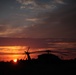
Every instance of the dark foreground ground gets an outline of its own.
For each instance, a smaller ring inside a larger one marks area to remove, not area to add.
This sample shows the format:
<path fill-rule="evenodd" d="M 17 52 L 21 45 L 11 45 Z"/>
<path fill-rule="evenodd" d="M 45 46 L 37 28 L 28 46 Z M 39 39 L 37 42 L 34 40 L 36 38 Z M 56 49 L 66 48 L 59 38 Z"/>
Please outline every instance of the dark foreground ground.
<path fill-rule="evenodd" d="M 26 60 L 28 61 L 24 60 L 20 60 L 16 63 L 12 62 L 14 61 L 6 62 L 0 62 L 0 75 L 76 75 L 76 60 L 71 60 L 67 61 L 59 60 L 53 61 L 46 59 L 47 60 L 43 59 L 45 60 L 38 59 L 35 59 L 31 60 Z"/>

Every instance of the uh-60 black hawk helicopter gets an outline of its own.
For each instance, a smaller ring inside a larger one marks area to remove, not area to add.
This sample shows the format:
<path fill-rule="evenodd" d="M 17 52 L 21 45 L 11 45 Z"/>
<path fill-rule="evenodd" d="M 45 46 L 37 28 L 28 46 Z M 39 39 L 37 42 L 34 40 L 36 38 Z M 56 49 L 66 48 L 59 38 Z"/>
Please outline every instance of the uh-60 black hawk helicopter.
<path fill-rule="evenodd" d="M 55 56 L 55 53 L 63 55 L 68 55 L 66 53 L 68 52 L 62 52 L 56 51 L 52 50 L 54 51 L 50 50 L 45 50 L 37 51 L 29 52 L 30 47 L 28 47 L 27 51 L 26 51 L 23 53 L 0 53 L 0 55 L 26 55 L 28 57 L 26 58 L 29 62 L 30 61 L 32 60 L 30 56 L 30 54 L 43 53 L 40 55 L 38 55 L 38 60 L 45 60 L 56 61 L 54 62 L 61 60 L 62 56 L 60 59 L 56 54 Z"/>

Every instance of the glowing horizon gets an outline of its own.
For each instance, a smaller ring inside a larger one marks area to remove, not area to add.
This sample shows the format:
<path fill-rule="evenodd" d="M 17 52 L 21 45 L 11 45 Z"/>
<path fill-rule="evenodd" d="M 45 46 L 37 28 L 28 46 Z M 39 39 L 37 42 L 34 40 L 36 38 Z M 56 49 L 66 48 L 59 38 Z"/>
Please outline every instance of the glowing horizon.
<path fill-rule="evenodd" d="M 23 55 L 19 55 L 13 54 L 15 55 L 10 54 L 12 55 L 7 54 L 8 53 L 24 53 L 25 49 L 26 51 L 27 46 L 0 46 L 0 53 L 5 53 L 6 53 L 6 54 L 7 55 L 3 54 L 5 55 L 0 55 L 0 59 L 1 57 L 0 62 L 1 60 L 4 61 L 8 61 L 16 59 L 20 59 L 23 58 Z"/>
<path fill-rule="evenodd" d="M 28 46 L 0 46 L 0 61 L 6 61 L 4 62 L 9 61 L 16 59 L 20 60 L 21 59 L 26 60 L 27 57 L 24 52 L 28 50 Z M 37 58 L 36 55 L 37 54 L 33 55 L 30 55 L 32 59 L 33 58 Z M 29 52 L 33 51 L 32 50 L 31 48 Z M 33 50 L 34 50 L 34 49 L 33 48 Z"/>
<path fill-rule="evenodd" d="M 43 53 L 38 53 L 34 51 L 40 51 L 49 50 L 58 52 L 53 54 L 55 54 L 59 56 L 60 58 L 62 55 L 63 59 L 72 59 L 76 58 L 76 42 L 51 42 L 49 41 L 45 43 L 41 43 L 41 40 L 39 44 L 38 40 L 36 43 L 35 41 L 35 45 L 32 41 L 31 43 L 28 41 L 30 44 L 30 48 L 29 52 L 34 52 L 34 54 L 30 54 L 30 57 L 33 58 L 37 58 L 38 56 L 38 54 L 42 54 Z M 0 61 L 10 61 L 16 59 L 20 60 L 21 59 L 26 60 L 27 56 L 26 57 L 25 51 L 29 50 L 28 49 L 28 45 L 24 46 L 17 45 L 19 46 L 14 45 L 12 46 L 0 46 Z M 67 56 L 63 55 L 66 53 L 67 53 Z M 37 43 L 37 47 L 36 45 Z"/>

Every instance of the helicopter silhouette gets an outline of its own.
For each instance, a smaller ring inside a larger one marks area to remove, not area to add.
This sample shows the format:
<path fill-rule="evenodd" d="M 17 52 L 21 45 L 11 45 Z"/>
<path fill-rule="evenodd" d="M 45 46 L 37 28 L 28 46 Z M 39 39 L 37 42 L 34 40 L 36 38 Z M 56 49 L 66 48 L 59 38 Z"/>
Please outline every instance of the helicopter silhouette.
<path fill-rule="evenodd" d="M 51 50 L 45 50 L 37 51 L 29 52 L 30 48 L 31 47 L 28 47 L 27 52 L 26 50 L 24 54 L 27 55 L 27 60 L 31 60 L 30 54 L 34 54 L 43 53 L 40 55 L 38 55 L 38 59 L 39 59 L 44 56 L 44 60 L 46 56 L 47 57 L 48 55 L 48 58 L 54 59 L 52 58 L 57 59 L 61 59 L 56 55 L 54 54 L 58 54 L 68 56 L 67 53 L 69 52 L 63 52 Z M 62 55 L 61 58 L 63 58 Z M 46 57 L 46 59 L 47 59 L 47 58 Z"/>
<path fill-rule="evenodd" d="M 49 57 L 56 59 L 54 58 L 58 59 L 57 58 L 59 59 L 60 58 L 53 53 L 59 53 L 60 54 L 68 56 L 67 55 L 66 53 L 68 52 L 65 52 L 56 51 L 52 50 L 54 51 L 50 50 L 45 50 L 37 51 L 29 52 L 30 48 L 29 46 L 28 49 L 23 53 L 1 53 L 0 51 L 0 55 L 25 55 L 25 58 L 27 56 L 26 60 L 27 58 L 27 60 L 31 60 L 30 54 L 43 53 L 45 54 L 43 54 L 38 56 L 38 58 L 39 58 L 45 55 L 47 56 L 51 56 Z M 61 58 L 62 58 L 62 57 L 61 56 Z"/>

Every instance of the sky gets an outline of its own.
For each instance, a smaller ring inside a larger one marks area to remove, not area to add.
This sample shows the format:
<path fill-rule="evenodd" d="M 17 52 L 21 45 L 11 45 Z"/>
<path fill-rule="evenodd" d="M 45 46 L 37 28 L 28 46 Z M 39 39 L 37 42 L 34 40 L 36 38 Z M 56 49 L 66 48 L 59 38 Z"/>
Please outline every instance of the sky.
<path fill-rule="evenodd" d="M 76 25 L 75 27 L 76 23 L 76 0 L 0 0 L 0 37 L 11 37 L 15 38 L 13 37 L 22 38 L 76 38 Z"/>

